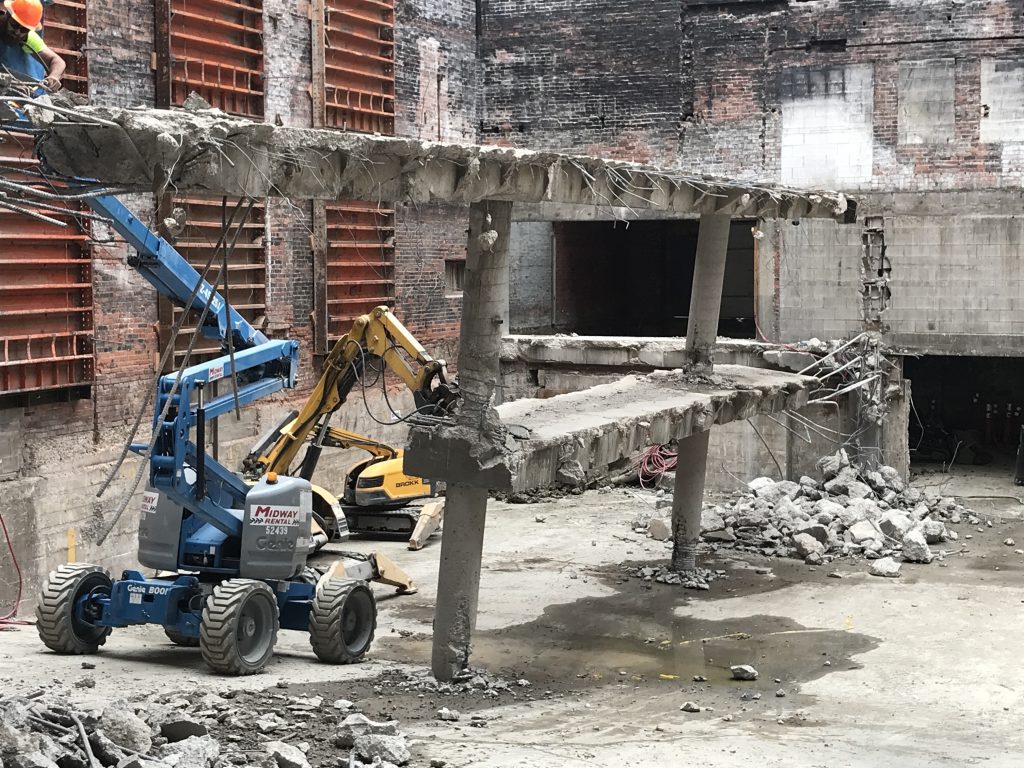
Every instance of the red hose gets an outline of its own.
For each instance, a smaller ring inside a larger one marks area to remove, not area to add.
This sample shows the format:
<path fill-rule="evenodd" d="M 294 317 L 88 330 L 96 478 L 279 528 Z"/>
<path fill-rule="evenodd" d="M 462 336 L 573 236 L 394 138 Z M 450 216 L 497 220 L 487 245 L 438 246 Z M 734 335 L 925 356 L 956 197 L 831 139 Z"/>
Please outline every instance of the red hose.
<path fill-rule="evenodd" d="M 677 465 L 677 453 L 667 445 L 659 445 L 650 447 L 640 454 L 633 462 L 633 468 L 637 471 L 642 487 L 645 481 L 655 480 L 665 472 L 674 470 Z"/>

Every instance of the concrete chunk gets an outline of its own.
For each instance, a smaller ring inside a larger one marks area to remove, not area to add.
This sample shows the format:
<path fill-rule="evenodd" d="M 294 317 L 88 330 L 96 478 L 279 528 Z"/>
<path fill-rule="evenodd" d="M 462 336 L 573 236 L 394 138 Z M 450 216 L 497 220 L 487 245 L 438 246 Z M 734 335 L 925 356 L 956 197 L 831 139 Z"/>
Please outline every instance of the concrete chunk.
<path fill-rule="evenodd" d="M 902 539 L 902 545 L 903 551 L 902 556 L 904 561 L 908 562 L 923 563 L 930 563 L 933 558 L 933 556 L 923 533 L 918 527 L 907 532 Z"/>
<path fill-rule="evenodd" d="M 266 743 L 264 747 L 266 751 L 275 761 L 279 768 L 312 768 L 304 753 L 296 747 L 281 741 L 272 741 Z"/>
<path fill-rule="evenodd" d="M 907 515 L 895 510 L 889 510 L 882 518 L 879 524 L 883 534 L 892 539 L 897 541 L 901 541 L 904 535 L 913 527 L 913 523 Z"/>
<path fill-rule="evenodd" d="M 661 517 L 654 517 L 649 521 L 647 533 L 649 537 L 658 541 L 667 541 L 672 538 L 672 529 L 671 520 Z"/>
<path fill-rule="evenodd" d="M 355 713 L 347 716 L 339 725 L 334 735 L 334 744 L 340 747 L 352 747 L 355 743 L 356 739 L 366 734 L 393 736 L 399 733 L 397 722 L 393 721 L 376 722 L 359 713 Z"/>
<path fill-rule="evenodd" d="M 720 508 L 716 507 L 703 508 L 701 514 L 701 531 L 705 533 L 724 530 L 726 526 L 724 519 L 720 513 Z"/>
<path fill-rule="evenodd" d="M 821 458 L 818 463 L 818 466 L 826 480 L 830 480 L 838 476 L 843 469 L 850 466 L 849 456 L 844 449 L 840 449 L 837 453 Z"/>
<path fill-rule="evenodd" d="M 880 532 L 870 521 L 864 520 L 860 520 L 848 529 L 855 543 L 862 544 L 865 542 L 874 540 L 880 536 Z"/>
<path fill-rule="evenodd" d="M 916 528 L 920 530 L 928 544 L 937 544 L 946 541 L 948 537 L 947 529 L 944 523 L 940 521 L 932 519 L 926 519 L 921 521 L 917 524 Z"/>
<path fill-rule="evenodd" d="M 825 545 L 813 536 L 807 533 L 799 533 L 793 537 L 794 544 L 800 557 L 805 558 L 813 554 L 820 556 L 824 554 L 826 550 Z"/>
<path fill-rule="evenodd" d="M 207 768 L 217 757 L 220 753 L 220 746 L 217 741 L 209 736 L 190 736 L 186 739 L 167 745 L 164 749 L 163 762 L 175 768 Z"/>
<path fill-rule="evenodd" d="M 145 754 L 152 748 L 152 736 L 149 726 L 133 712 L 125 706 L 111 706 L 104 710 L 100 720 L 100 727 L 115 744 L 132 751 Z"/>
<path fill-rule="evenodd" d="M 891 557 L 884 557 L 873 561 L 870 570 L 871 575 L 883 577 L 895 578 L 900 575 L 901 564 L 897 562 Z"/>
<path fill-rule="evenodd" d="M 797 527 L 796 534 L 807 534 L 813 537 L 826 547 L 830 544 L 830 533 L 827 527 L 819 523 L 806 523 Z"/>
<path fill-rule="evenodd" d="M 736 680 L 749 681 L 754 681 L 758 679 L 759 675 L 758 671 L 750 665 L 738 665 L 730 667 L 731 677 Z"/>
<path fill-rule="evenodd" d="M 354 751 L 362 759 L 373 762 L 382 761 L 399 765 L 403 765 L 409 761 L 411 754 L 406 744 L 404 737 L 395 735 L 367 734 L 357 738 L 354 745 Z"/>

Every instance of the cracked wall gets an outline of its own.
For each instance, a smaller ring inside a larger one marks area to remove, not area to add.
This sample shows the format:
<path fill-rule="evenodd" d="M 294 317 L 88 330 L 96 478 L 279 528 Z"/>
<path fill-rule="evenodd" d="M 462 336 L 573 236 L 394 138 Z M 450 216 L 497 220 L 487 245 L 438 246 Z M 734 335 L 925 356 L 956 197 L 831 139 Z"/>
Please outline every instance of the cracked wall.
<path fill-rule="evenodd" d="M 708 172 L 838 187 L 863 196 L 859 216 L 884 216 L 893 271 L 887 340 L 908 350 L 958 354 L 1012 354 L 1024 287 L 1018 265 L 1024 257 L 1016 223 L 1024 171 L 1024 71 L 1020 63 L 1024 33 L 1024 7 L 1010 0 L 728 0 L 646 3 L 647 16 L 611 0 L 578 3 L 496 0 L 484 3 L 482 62 L 486 99 L 482 120 L 492 139 L 520 146 L 577 146 L 670 164 L 697 157 Z M 773 340 L 849 335 L 861 329 L 860 232 L 816 221 L 797 229 L 783 222 L 766 222 L 762 229 L 773 237 L 762 250 L 758 323 Z"/>

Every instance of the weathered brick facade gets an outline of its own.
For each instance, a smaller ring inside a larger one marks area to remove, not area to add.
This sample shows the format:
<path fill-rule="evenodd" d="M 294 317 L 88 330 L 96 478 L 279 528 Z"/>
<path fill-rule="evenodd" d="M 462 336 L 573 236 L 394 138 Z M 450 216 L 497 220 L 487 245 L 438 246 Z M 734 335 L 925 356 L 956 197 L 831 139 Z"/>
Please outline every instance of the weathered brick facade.
<path fill-rule="evenodd" d="M 160 352 L 156 294 L 126 263 L 128 248 L 118 242 L 93 246 L 94 270 L 96 376 L 91 399 L 0 408 L 0 498 L 26 580 L 25 605 L 34 603 L 34 590 L 48 569 L 66 560 L 71 538 L 79 561 L 101 562 L 115 571 L 134 562 L 137 522 L 134 501 L 102 548 L 94 542 L 130 485 L 136 461 L 131 459 L 102 501 L 94 496 L 125 440 L 129 425 L 151 391 Z M 420 137 L 458 141 L 475 141 L 477 125 L 476 43 L 474 3 L 435 0 L 398 3 L 396 133 Z M 454 360 L 461 299 L 445 289 L 445 259 L 465 258 L 465 210 L 448 207 L 405 208 L 397 205 L 396 309 L 432 353 Z M 266 247 L 267 277 L 266 325 L 268 336 L 300 340 L 302 353 L 299 399 L 317 377 L 313 356 L 312 312 L 314 305 L 312 207 L 308 200 L 272 200 L 267 203 Z M 150 0 L 88 0 L 89 91 L 93 102 L 124 106 L 154 104 L 154 3 Z M 265 120 L 293 126 L 312 125 L 310 1 L 263 0 Z M 257 436 L 287 408 L 281 397 L 245 410 L 242 422 L 221 418 L 221 461 L 233 467 Z M 341 414 L 347 426 L 379 438 L 401 442 L 403 430 L 378 424 L 355 402 Z M 15 574 L 6 552 L 0 552 L 0 613 L 13 598 Z M 326 455 L 320 478 L 327 484 L 340 476 L 348 456 Z M 145 220 L 154 217 L 153 197 L 138 194 L 125 202 Z M 368 399 L 378 419 L 392 418 L 377 392 Z M 391 401 L 411 409 L 410 398 L 396 392 Z M 148 433 L 148 407 L 141 435 Z"/>
<path fill-rule="evenodd" d="M 528 0 L 484 0 L 482 59 L 485 101 L 482 138 L 508 143 L 614 155 L 736 177 L 835 188 L 858 195 L 861 215 L 884 215 L 893 295 L 885 318 L 891 343 L 908 351 L 959 354 L 1019 354 L 1015 340 L 1024 329 L 1020 234 L 1016 219 L 1024 162 L 1024 8 L 1008 0 L 689 0 L 627 4 L 602 0 L 569 3 Z M 816 222 L 799 227 L 770 222 L 760 248 L 759 325 L 774 340 L 848 335 L 862 328 L 859 293 L 860 229 Z"/>

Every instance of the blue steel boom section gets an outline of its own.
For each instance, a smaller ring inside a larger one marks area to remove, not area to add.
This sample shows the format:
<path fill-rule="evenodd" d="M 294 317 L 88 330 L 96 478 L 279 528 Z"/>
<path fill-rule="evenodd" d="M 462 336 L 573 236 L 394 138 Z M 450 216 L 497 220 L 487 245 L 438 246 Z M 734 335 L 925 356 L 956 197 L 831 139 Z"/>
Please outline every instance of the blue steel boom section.
<path fill-rule="evenodd" d="M 95 213 L 104 218 L 139 254 L 128 262 L 161 294 L 183 307 L 203 308 L 209 303 L 207 318 L 200 330 L 205 337 L 219 339 L 224 348 L 231 333 L 235 351 L 234 360 L 227 354 L 185 369 L 179 380 L 177 372 L 163 376 L 159 381 L 153 426 L 158 435 L 153 452 L 149 456 L 151 485 L 193 514 L 185 521 L 178 561 L 212 552 L 214 561 L 205 563 L 204 568 L 231 573 L 232 567 L 221 561 L 224 551 L 222 544 L 230 537 L 241 537 L 244 502 L 248 487 L 239 475 L 200 452 L 198 448 L 206 422 L 233 410 L 235 403 L 232 391 L 203 402 L 202 389 L 220 379 L 237 375 L 239 405 L 245 405 L 296 384 L 298 363 L 298 342 L 291 340 L 270 340 L 230 306 L 226 301 L 171 244 L 154 233 L 114 196 L 100 196 L 85 200 Z M 138 454 L 148 453 L 148 443 L 131 446 Z M 165 420 L 160 420 L 169 398 L 171 402 Z"/>

